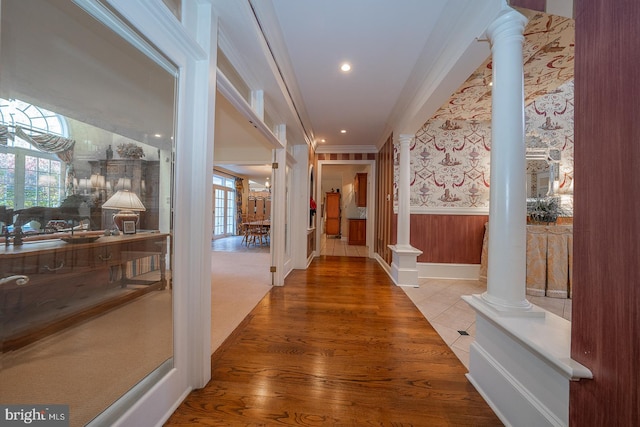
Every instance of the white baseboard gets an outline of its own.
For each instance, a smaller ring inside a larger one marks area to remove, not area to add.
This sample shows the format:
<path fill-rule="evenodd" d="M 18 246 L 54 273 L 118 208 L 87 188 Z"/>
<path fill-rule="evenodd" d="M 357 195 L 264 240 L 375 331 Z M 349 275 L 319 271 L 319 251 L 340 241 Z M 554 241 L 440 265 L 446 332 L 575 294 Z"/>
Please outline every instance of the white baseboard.
<path fill-rule="evenodd" d="M 419 278 L 437 278 L 448 279 L 471 280 L 478 280 L 480 272 L 480 264 L 454 264 L 432 263 L 418 263 L 417 265 Z"/>

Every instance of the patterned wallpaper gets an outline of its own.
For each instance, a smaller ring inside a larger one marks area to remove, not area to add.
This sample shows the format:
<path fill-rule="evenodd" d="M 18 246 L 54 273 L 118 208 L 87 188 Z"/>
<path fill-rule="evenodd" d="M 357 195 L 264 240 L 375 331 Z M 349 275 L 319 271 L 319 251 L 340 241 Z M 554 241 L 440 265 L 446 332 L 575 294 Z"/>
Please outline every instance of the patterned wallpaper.
<path fill-rule="evenodd" d="M 560 189 L 560 193 L 568 191 L 573 177 L 574 153 L 574 84 L 572 80 L 554 91 L 539 98 L 525 108 L 525 129 L 527 148 L 541 142 L 545 146 L 560 151 L 558 166 Z"/>
<path fill-rule="evenodd" d="M 479 122 L 475 120 L 459 122 L 447 120 L 433 120 L 426 123 L 418 132 L 411 150 L 411 165 L 412 169 L 411 188 L 411 206 L 432 207 L 484 207 L 489 198 L 489 166 L 491 127 L 489 122 Z"/>
<path fill-rule="evenodd" d="M 461 86 L 451 97 L 423 126 L 416 134 L 411 150 L 411 206 L 413 211 L 436 209 L 455 210 L 488 211 L 491 137 L 491 92 L 492 64 L 490 56 Z M 573 86 L 575 34 L 575 20 L 524 9 L 518 9 L 530 19 L 524 32 L 523 52 L 525 95 L 525 130 L 527 147 L 539 146 L 547 149 L 557 149 L 559 154 L 559 167 L 560 191 L 567 191 L 573 176 Z M 398 162 L 398 148 L 397 143 L 394 147 L 394 197 L 397 202 Z M 538 169 L 546 167 L 544 163 L 537 162 Z"/>
<path fill-rule="evenodd" d="M 411 208 L 455 208 L 488 210 L 489 204 L 490 153 L 491 145 L 491 125 L 490 121 L 467 120 L 431 119 L 416 133 L 414 142 L 410 145 L 411 155 Z M 525 129 L 527 146 L 542 144 L 549 148 L 554 148 L 560 150 L 559 174 L 561 191 L 567 191 L 573 175 L 573 103 L 574 91 L 573 80 L 538 98 L 525 108 Z M 398 144 L 394 148 L 395 178 L 393 182 L 398 183 Z M 394 184 L 394 191 L 397 201 L 397 190 Z"/>
<path fill-rule="evenodd" d="M 524 72 L 525 106 L 545 94 L 552 92 L 561 85 L 573 79 L 575 38 L 575 21 L 568 18 L 523 9 L 519 9 L 529 20 L 524 32 L 523 54 Z M 433 115 L 432 119 L 446 119 L 458 121 L 475 119 L 481 122 L 491 120 L 491 88 L 489 84 L 492 79 L 492 60 L 491 55 L 460 87 L 438 111 Z"/>

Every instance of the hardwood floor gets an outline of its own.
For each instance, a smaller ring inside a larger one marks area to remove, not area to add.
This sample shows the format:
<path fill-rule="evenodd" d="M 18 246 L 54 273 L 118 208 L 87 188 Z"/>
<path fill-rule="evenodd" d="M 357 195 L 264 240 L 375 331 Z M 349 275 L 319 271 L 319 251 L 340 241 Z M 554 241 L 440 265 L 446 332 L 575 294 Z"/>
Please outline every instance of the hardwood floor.
<path fill-rule="evenodd" d="M 212 356 L 212 380 L 205 388 L 192 392 L 167 422 L 166 426 L 221 425 L 233 426 L 253 425 L 498 426 L 502 424 L 466 378 L 464 367 L 401 289 L 395 286 L 376 262 L 365 257 L 318 257 L 307 270 L 296 270 L 290 274 L 284 287 L 273 288 Z"/>

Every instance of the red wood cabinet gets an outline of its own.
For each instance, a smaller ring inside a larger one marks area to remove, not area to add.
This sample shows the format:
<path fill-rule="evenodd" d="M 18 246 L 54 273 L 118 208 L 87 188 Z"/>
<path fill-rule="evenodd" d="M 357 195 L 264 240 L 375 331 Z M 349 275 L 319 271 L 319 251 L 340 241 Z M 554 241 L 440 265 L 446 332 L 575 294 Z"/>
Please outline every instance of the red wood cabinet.
<path fill-rule="evenodd" d="M 341 211 L 340 204 L 340 193 L 327 192 L 325 201 L 326 211 L 326 216 L 325 233 L 328 235 L 337 235 L 341 234 L 340 231 Z"/>
<path fill-rule="evenodd" d="M 357 207 L 367 207 L 367 173 L 357 173 L 354 180 L 354 196 L 355 202 Z"/>
<path fill-rule="evenodd" d="M 348 245 L 357 245 L 362 246 L 366 245 L 366 219 L 349 219 L 349 224 Z"/>

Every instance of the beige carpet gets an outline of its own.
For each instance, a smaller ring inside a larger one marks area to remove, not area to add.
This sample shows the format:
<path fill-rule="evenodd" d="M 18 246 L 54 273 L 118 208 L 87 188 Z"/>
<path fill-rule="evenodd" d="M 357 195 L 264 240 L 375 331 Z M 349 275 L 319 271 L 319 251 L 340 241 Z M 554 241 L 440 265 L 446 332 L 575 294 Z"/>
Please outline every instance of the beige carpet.
<path fill-rule="evenodd" d="M 271 289 L 270 256 L 269 252 L 258 252 L 254 253 L 213 251 L 212 256 L 212 276 L 211 280 L 212 292 L 212 331 L 211 352 L 213 353 L 267 293 Z"/>
<path fill-rule="evenodd" d="M 0 354 L 0 401 L 4 404 L 70 404 L 70 426 L 83 426 L 110 405 L 118 398 L 172 355 L 172 339 L 171 290 L 154 291 L 103 315 L 55 334 L 18 350 Z"/>

